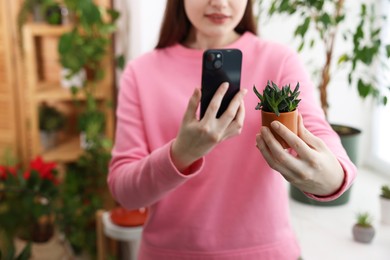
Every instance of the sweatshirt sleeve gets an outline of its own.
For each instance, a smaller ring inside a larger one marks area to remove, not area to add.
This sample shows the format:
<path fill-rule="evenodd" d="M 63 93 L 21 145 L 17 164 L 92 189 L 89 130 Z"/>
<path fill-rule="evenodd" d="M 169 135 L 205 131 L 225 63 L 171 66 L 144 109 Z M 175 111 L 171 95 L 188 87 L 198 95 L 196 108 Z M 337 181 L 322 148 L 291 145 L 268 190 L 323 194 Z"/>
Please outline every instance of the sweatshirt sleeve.
<path fill-rule="evenodd" d="M 355 166 L 349 158 L 345 150 L 337 133 L 330 126 L 325 117 L 324 113 L 317 100 L 314 91 L 315 89 L 309 75 L 306 71 L 302 62 L 297 53 L 292 52 L 284 59 L 283 68 L 280 77 L 280 85 L 290 84 L 293 88 L 299 81 L 301 94 L 300 95 L 301 101 L 298 108 L 299 111 L 302 115 L 304 125 L 310 132 L 324 141 L 328 147 L 334 154 L 340 163 L 344 171 L 344 179 L 343 183 L 337 192 L 328 196 L 321 197 L 306 193 L 306 196 L 319 201 L 330 201 L 336 199 L 344 193 L 351 185 L 355 179 L 357 170 Z"/>
<path fill-rule="evenodd" d="M 144 129 L 142 110 L 136 85 L 136 79 L 130 64 L 124 72 L 121 79 L 118 100 L 118 105 L 116 113 L 117 119 L 115 142 L 112 152 L 112 157 L 109 168 L 109 172 L 107 182 L 114 199 L 124 207 L 130 209 L 134 209 L 151 205 L 162 198 L 171 191 L 199 173 L 203 165 L 203 159 L 200 159 L 188 168 L 185 174 L 180 173 L 175 167 L 171 160 L 170 151 L 173 140 L 167 143 L 161 147 L 150 152 L 150 150 Z"/>

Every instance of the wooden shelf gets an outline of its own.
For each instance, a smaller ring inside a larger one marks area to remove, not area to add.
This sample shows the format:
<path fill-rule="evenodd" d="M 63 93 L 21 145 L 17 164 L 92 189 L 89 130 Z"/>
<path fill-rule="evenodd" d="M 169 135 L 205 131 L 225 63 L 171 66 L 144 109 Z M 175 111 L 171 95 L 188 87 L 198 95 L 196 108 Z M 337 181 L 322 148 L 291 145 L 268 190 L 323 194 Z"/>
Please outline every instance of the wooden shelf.
<path fill-rule="evenodd" d="M 77 137 L 73 137 L 70 139 L 58 145 L 54 148 L 47 151 L 42 154 L 43 159 L 46 161 L 51 161 L 63 163 L 67 163 L 69 162 L 76 161 L 79 156 L 83 153 L 83 149 L 80 146 L 80 139 L 78 135 Z"/>
<path fill-rule="evenodd" d="M 71 30 L 71 26 L 40 24 L 29 23 L 23 26 L 23 45 L 26 76 L 26 84 L 23 95 L 25 99 L 22 105 L 26 111 L 24 127 L 26 145 L 24 150 L 26 161 L 40 154 L 46 160 L 63 164 L 76 161 L 83 152 L 78 135 L 75 137 L 74 130 L 64 131 L 64 137 L 67 141 L 57 145 L 52 149 L 43 152 L 39 138 L 39 107 L 41 103 L 48 102 L 51 106 L 56 106 L 73 118 L 77 118 L 77 113 L 82 112 L 75 108 L 71 101 L 78 100 L 82 103 L 86 102 L 86 97 L 84 91 L 80 90 L 74 98 L 71 89 L 62 87 L 60 83 L 61 71 L 61 66 L 58 62 L 59 58 L 58 49 L 58 38 L 63 34 Z M 110 102 L 113 100 L 113 91 L 114 86 L 112 54 L 108 53 L 102 64 L 105 68 L 105 76 L 103 80 L 97 83 L 94 94 L 94 98 L 101 102 L 105 101 Z M 104 113 L 107 115 L 106 134 L 111 139 L 113 135 L 113 115 L 112 111 L 105 110 Z M 85 104 L 81 104 L 81 108 Z"/>
<path fill-rule="evenodd" d="M 61 86 L 60 87 L 60 83 L 53 83 L 41 82 L 37 84 L 39 86 L 39 90 L 36 91 L 35 95 L 35 99 L 39 102 L 47 100 L 56 101 L 69 101 L 73 100 L 73 96 L 70 89 L 65 88 Z M 99 85 L 99 86 L 96 90 L 95 98 L 102 99 L 106 98 L 106 96 L 103 90 L 103 86 Z M 82 93 L 78 93 L 76 97 L 77 100 L 85 100 L 85 96 L 82 95 Z"/>
<path fill-rule="evenodd" d="M 43 23 L 28 23 L 23 26 L 24 30 L 31 34 L 35 36 L 59 36 L 63 34 L 64 33 L 71 31 L 72 27 L 69 25 L 51 25 Z"/>

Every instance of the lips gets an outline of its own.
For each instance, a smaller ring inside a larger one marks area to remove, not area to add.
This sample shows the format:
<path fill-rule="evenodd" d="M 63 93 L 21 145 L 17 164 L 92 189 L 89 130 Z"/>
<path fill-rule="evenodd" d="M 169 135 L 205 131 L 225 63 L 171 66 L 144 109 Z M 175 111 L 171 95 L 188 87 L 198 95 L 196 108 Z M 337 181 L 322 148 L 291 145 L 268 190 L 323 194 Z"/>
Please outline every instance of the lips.
<path fill-rule="evenodd" d="M 214 23 L 223 23 L 231 17 L 228 15 L 227 15 L 220 13 L 212 13 L 210 14 L 206 14 L 205 17 L 206 17 Z"/>

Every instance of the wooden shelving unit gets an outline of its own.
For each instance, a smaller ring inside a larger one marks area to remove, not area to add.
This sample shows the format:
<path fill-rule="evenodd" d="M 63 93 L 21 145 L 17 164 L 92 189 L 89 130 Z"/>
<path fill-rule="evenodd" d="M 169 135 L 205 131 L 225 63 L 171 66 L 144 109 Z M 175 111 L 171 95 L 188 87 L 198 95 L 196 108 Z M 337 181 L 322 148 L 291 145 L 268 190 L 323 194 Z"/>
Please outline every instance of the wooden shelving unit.
<path fill-rule="evenodd" d="M 24 91 L 24 103 L 22 108 L 25 112 L 25 142 L 27 147 L 23 148 L 24 154 L 24 160 L 28 161 L 32 158 L 38 155 L 42 155 L 45 160 L 63 163 L 74 161 L 83 153 L 80 144 L 79 133 L 76 128 L 75 119 L 63 133 L 62 139 L 55 147 L 47 151 L 43 150 L 40 142 L 39 131 L 39 105 L 46 103 L 61 108 L 65 114 L 68 113 L 70 117 L 77 117 L 78 112 L 73 101 L 74 100 L 70 89 L 62 87 L 60 83 L 60 72 L 61 68 L 58 59 L 58 54 L 57 47 L 59 38 L 62 34 L 71 30 L 71 26 L 56 26 L 44 24 L 36 24 L 33 23 L 24 25 L 23 30 L 23 36 L 24 56 L 26 76 L 26 85 Z M 104 108 L 103 103 L 113 101 L 113 95 L 114 84 L 113 75 L 113 66 L 111 63 L 111 54 L 106 58 L 104 66 L 107 68 L 103 81 L 99 82 L 96 88 L 95 98 L 98 100 L 106 114 L 106 134 L 109 138 L 113 138 L 113 113 L 112 109 Z M 81 90 L 76 96 L 76 100 L 83 102 L 85 99 Z"/>

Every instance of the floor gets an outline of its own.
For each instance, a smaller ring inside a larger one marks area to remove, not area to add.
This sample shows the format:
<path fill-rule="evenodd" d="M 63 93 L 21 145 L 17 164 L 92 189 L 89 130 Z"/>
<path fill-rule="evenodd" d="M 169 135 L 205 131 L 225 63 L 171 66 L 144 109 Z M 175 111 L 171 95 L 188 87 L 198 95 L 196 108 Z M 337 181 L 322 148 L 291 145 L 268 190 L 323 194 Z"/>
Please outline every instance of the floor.
<path fill-rule="evenodd" d="M 358 176 L 352 188 L 350 200 L 346 205 L 329 207 L 310 206 L 290 199 L 290 205 L 293 225 L 302 249 L 302 255 L 304 260 L 347 260 L 351 259 L 356 260 L 390 260 L 390 226 L 385 226 L 380 223 L 380 214 L 379 201 L 380 187 L 384 184 L 390 184 L 390 178 L 382 176 L 369 169 L 364 168 L 360 168 L 358 172 Z M 356 212 L 367 211 L 373 215 L 376 232 L 375 236 L 371 244 L 362 244 L 354 241 L 352 235 L 352 227 L 355 222 Z"/>

